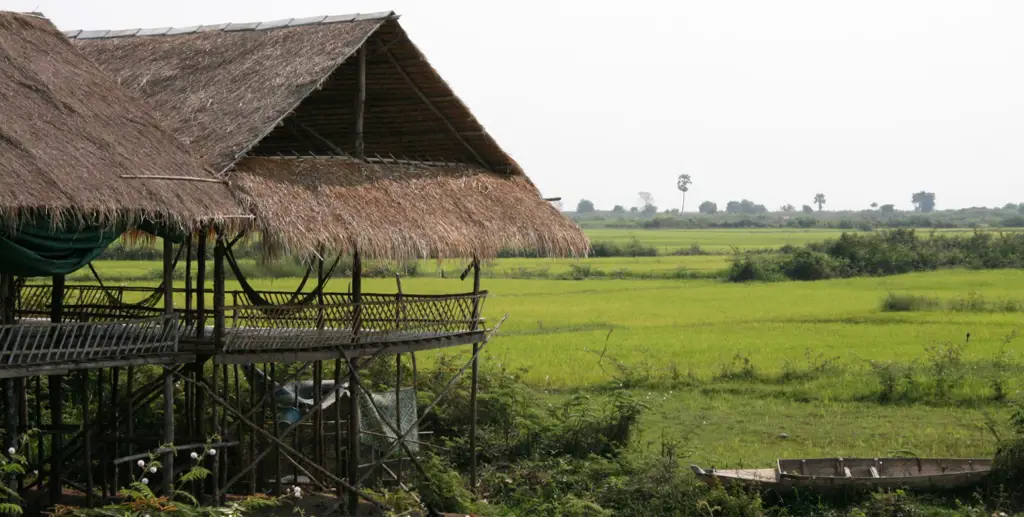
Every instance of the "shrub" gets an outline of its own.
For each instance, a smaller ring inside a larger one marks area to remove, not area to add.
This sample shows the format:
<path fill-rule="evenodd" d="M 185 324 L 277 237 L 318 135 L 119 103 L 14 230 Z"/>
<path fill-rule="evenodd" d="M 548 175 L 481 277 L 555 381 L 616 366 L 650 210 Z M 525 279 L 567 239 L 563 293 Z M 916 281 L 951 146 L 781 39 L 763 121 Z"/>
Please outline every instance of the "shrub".
<path fill-rule="evenodd" d="M 883 301 L 880 309 L 884 312 L 928 311 L 938 309 L 941 305 L 938 300 L 921 296 L 901 294 L 889 293 Z"/>
<path fill-rule="evenodd" d="M 747 254 L 734 257 L 726 276 L 727 280 L 731 282 L 743 282 L 756 281 L 771 282 L 781 280 L 785 278 L 781 270 L 780 264 L 774 259 Z"/>

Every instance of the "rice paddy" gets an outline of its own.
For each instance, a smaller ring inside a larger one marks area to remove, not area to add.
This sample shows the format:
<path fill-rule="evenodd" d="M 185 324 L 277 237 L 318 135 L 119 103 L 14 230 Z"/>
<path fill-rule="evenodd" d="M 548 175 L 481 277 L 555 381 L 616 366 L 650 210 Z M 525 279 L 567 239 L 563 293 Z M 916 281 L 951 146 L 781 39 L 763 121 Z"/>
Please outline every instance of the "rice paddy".
<path fill-rule="evenodd" d="M 890 292 L 948 300 L 973 294 L 994 300 L 1024 299 L 1024 272 L 1016 270 L 951 270 L 878 278 L 762 284 L 731 284 L 715 279 L 590 279 L 578 281 L 543 278 L 502 278 L 500 272 L 525 268 L 570 269 L 575 261 L 539 259 L 500 259 L 487 266 L 493 274 L 482 285 L 491 293 L 483 311 L 490 324 L 510 315 L 484 353 L 484 367 L 523 371 L 527 381 L 556 397 L 580 391 L 596 397 L 618 384 L 640 392 L 649 406 L 636 453 L 657 453 L 662 442 L 677 441 L 694 462 L 720 467 L 771 463 L 776 457 L 882 455 L 897 451 L 943 456 L 987 456 L 996 448 L 995 432 L 1005 429 L 1013 402 L 1019 400 L 1024 381 L 1021 358 L 1024 340 L 1012 337 L 1023 320 L 1018 312 L 924 311 L 885 312 L 881 303 Z M 600 230 L 591 233 L 592 240 L 637 237 L 642 243 L 676 249 L 698 241 L 702 249 L 731 245 L 766 249 L 838 235 L 819 230 L 804 232 L 748 231 L 636 231 Z M 727 266 L 728 255 L 590 259 L 582 262 L 602 269 L 671 270 L 682 267 L 710 271 Z M 464 292 L 470 281 L 427 275 L 402 280 L 405 293 Z M 153 263 L 100 262 L 101 274 L 155 268 Z M 256 288 L 287 290 L 297 286 L 297 277 L 256 280 Z M 395 279 L 366 279 L 366 291 L 394 292 Z M 335 279 L 335 288 L 345 289 L 345 279 Z M 460 264 L 448 263 L 445 268 L 462 269 Z M 886 395 L 885 382 L 895 383 Z M 446 353 L 468 353 L 460 348 Z"/>

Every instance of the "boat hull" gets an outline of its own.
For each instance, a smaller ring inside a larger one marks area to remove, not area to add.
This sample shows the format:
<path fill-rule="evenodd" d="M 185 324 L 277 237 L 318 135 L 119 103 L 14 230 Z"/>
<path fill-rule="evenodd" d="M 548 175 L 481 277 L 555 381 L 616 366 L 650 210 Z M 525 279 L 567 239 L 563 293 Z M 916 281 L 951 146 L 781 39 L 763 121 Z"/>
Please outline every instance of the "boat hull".
<path fill-rule="evenodd" d="M 711 485 L 739 486 L 784 492 L 804 490 L 819 492 L 840 492 L 857 490 L 900 489 L 915 491 L 945 491 L 965 488 L 978 484 L 991 469 L 991 459 L 918 459 L 914 458 L 836 459 L 780 460 L 775 468 L 757 469 L 735 469 L 706 471 L 696 466 L 690 467 L 700 480 Z"/>

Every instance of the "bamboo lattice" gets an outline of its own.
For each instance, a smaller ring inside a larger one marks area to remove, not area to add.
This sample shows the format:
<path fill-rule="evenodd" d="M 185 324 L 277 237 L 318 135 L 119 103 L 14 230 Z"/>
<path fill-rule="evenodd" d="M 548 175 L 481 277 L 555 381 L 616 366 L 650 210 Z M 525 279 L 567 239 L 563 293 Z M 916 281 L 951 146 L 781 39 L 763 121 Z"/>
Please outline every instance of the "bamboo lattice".
<path fill-rule="evenodd" d="M 232 307 L 232 328 L 226 338 L 225 351 L 240 351 L 314 349 L 348 344 L 353 345 L 444 337 L 472 331 L 475 327 L 474 307 L 483 303 L 488 293 L 482 292 L 478 294 L 435 295 L 363 294 L 361 303 L 353 303 L 351 293 L 324 293 L 324 305 L 268 306 L 245 305 Z"/>
<path fill-rule="evenodd" d="M 176 352 L 178 343 L 176 316 L 161 316 L 114 322 L 84 323 L 78 322 L 54 323 L 24 320 L 20 324 L 0 325 L 0 365 L 28 366 L 77 361 L 91 361 L 167 354 Z"/>
<path fill-rule="evenodd" d="M 295 304 L 295 293 L 278 291 L 261 291 L 260 295 L 268 305 L 252 305 L 242 291 L 228 291 L 226 295 L 233 305 L 225 308 L 227 329 L 223 351 L 232 352 L 281 350 L 304 350 L 338 346 L 445 337 L 473 331 L 480 322 L 474 318 L 474 310 L 480 310 L 488 292 L 449 295 L 419 295 L 363 293 L 359 304 L 353 303 L 352 293 L 322 293 L 323 303 Z M 95 323 L 151 318 L 162 313 L 162 301 L 152 306 L 135 304 L 140 300 L 149 299 L 156 291 L 152 288 L 123 286 L 107 287 L 69 284 L 65 289 L 61 317 L 67 321 Z M 52 287 L 48 285 L 27 285 L 20 290 L 16 310 L 20 318 L 50 318 Z M 186 311 L 176 307 L 178 339 L 195 336 L 199 323 L 197 310 Z M 203 324 L 212 323 L 213 311 L 208 302 Z M 184 289 L 175 289 L 177 295 Z"/>

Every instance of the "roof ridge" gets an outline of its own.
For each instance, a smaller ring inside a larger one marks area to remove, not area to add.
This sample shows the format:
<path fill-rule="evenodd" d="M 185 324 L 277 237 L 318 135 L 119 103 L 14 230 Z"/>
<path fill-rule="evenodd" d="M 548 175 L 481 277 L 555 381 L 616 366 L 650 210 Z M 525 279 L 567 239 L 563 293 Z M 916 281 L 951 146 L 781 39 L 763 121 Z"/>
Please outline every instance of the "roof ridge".
<path fill-rule="evenodd" d="M 281 28 L 342 23 L 348 23 L 360 21 L 385 19 L 398 16 L 393 10 L 363 14 L 359 13 L 336 15 L 326 15 L 283 19 L 270 21 L 235 23 L 225 23 L 179 27 L 144 28 L 109 30 L 75 30 L 63 31 L 64 35 L 71 39 L 96 39 L 141 36 L 167 36 L 191 34 L 200 32 L 219 31 L 225 32 L 258 31 Z"/>

